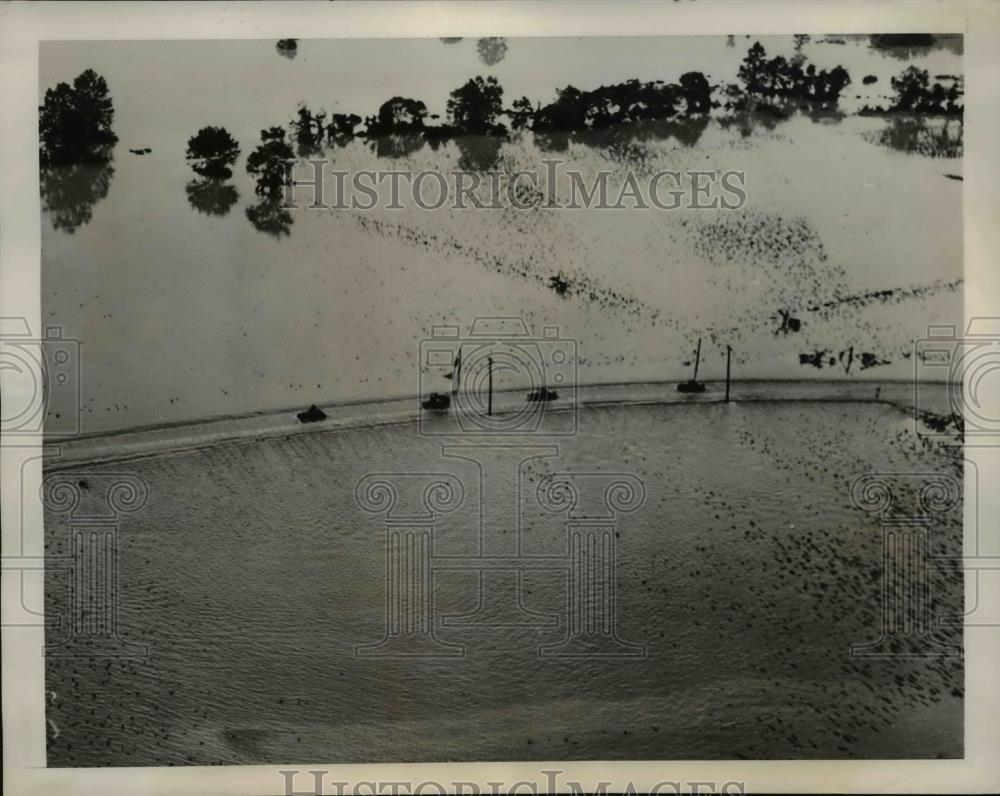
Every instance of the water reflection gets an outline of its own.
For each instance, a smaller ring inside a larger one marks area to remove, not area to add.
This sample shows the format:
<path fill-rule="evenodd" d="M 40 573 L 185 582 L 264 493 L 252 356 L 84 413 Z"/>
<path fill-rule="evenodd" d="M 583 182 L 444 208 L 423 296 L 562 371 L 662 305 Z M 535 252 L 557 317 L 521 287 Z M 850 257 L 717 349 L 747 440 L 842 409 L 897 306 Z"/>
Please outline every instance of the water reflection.
<path fill-rule="evenodd" d="M 460 153 L 459 162 L 459 168 L 466 171 L 483 172 L 497 168 L 504 139 L 498 136 L 478 135 L 462 136 L 454 139 Z"/>
<path fill-rule="evenodd" d="M 590 130 L 573 133 L 555 130 L 534 132 L 535 142 L 544 153 L 566 152 L 570 141 L 601 151 L 617 162 L 634 163 L 645 160 L 647 153 L 646 144 L 673 140 L 685 147 L 695 146 L 708 126 L 710 119 L 706 114 L 670 120 L 661 120 L 612 125 L 598 130 Z"/>
<path fill-rule="evenodd" d="M 284 208 L 282 198 L 278 196 L 266 196 L 256 204 L 246 208 L 246 216 L 255 229 L 278 239 L 284 236 L 289 236 L 293 220 L 288 210 Z"/>
<path fill-rule="evenodd" d="M 238 200 L 239 196 L 237 189 L 233 186 L 225 183 L 218 179 L 207 178 L 205 179 L 193 180 L 184 187 L 191 207 L 201 214 L 212 216 L 226 216 Z"/>
<path fill-rule="evenodd" d="M 963 153 L 964 126 L 962 119 L 928 119 L 907 115 L 890 117 L 884 128 L 866 136 L 871 142 L 897 151 L 937 158 L 960 158 Z"/>
<path fill-rule="evenodd" d="M 403 133 L 392 133 L 373 136 L 369 138 L 369 148 L 379 157 L 394 159 L 407 157 L 414 154 L 424 147 L 427 141 L 422 132 L 407 132 Z"/>
<path fill-rule="evenodd" d="M 905 61 L 927 56 L 932 50 L 939 49 L 947 50 L 957 55 L 962 55 L 964 50 L 963 38 L 961 34 L 939 34 L 909 33 L 907 34 L 874 34 L 869 37 L 869 45 L 873 50 L 895 59 Z"/>
<path fill-rule="evenodd" d="M 114 171 L 110 161 L 100 163 L 84 163 L 42 166 L 40 173 L 40 191 L 43 210 L 49 213 L 54 228 L 70 233 L 91 221 L 93 208 L 96 204 L 107 196 Z"/>

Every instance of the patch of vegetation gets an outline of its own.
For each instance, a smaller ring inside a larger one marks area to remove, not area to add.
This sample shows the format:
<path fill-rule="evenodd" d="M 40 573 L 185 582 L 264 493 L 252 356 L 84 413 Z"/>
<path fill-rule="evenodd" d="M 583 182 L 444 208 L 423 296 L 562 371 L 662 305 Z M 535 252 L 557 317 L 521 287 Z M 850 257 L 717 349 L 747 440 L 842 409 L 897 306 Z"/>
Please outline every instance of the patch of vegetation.
<path fill-rule="evenodd" d="M 224 127 L 207 126 L 200 129 L 197 134 L 188 140 L 186 158 L 191 164 L 194 171 L 201 176 L 224 179 L 233 176 L 230 167 L 234 164 L 240 153 L 240 145 Z"/>
<path fill-rule="evenodd" d="M 46 90 L 43 102 L 39 109 L 40 162 L 42 166 L 87 163 L 103 163 L 111 160 L 111 149 L 118 139 L 112 129 L 114 109 L 105 79 L 91 69 L 87 69 L 75 78 L 72 85 L 62 82 L 53 89 Z"/>

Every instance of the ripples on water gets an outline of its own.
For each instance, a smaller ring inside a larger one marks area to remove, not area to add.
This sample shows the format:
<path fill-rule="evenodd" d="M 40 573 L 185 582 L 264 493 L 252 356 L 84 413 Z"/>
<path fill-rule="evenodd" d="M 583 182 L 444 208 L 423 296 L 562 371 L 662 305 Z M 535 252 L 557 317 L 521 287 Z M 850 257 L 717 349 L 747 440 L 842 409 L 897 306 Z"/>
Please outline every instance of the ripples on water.
<path fill-rule="evenodd" d="M 559 458 L 534 461 L 523 471 L 524 553 L 563 554 L 567 534 L 558 517 L 539 511 L 534 486 L 549 471 L 633 472 L 646 483 L 646 505 L 620 520 L 617 565 L 619 636 L 648 646 L 646 659 L 537 659 L 537 645 L 559 641 L 560 629 L 438 630 L 442 640 L 468 646 L 465 660 L 356 659 L 353 648 L 382 638 L 385 565 L 381 519 L 358 509 L 353 486 L 366 472 L 452 471 L 466 484 L 466 506 L 441 521 L 435 543 L 441 554 L 474 552 L 479 482 L 467 461 L 440 458 L 440 440 L 419 437 L 414 426 L 297 436 L 90 468 L 79 478 L 126 470 L 143 478 L 150 490 L 146 508 L 121 523 L 122 636 L 151 648 L 148 663 L 48 659 L 49 764 L 70 766 L 258 763 L 316 759 L 344 762 L 499 759 L 880 758 L 961 757 L 963 669 L 960 659 L 852 660 L 849 646 L 879 637 L 882 536 L 874 517 L 851 506 L 850 484 L 868 471 L 962 474 L 955 452 L 917 444 L 905 415 L 886 405 L 766 403 L 584 410 L 580 436 L 562 439 Z M 563 575 L 526 574 L 523 596 L 528 609 L 566 617 Z M 434 596 L 439 615 L 470 611 L 477 601 L 474 575 L 438 574 Z M 962 610 L 961 573 L 945 567 L 931 581 L 935 612 L 956 615 Z M 961 506 L 932 529 L 931 554 L 958 556 L 961 548 Z M 47 552 L 62 553 L 68 527 L 62 514 L 46 515 Z M 46 579 L 47 616 L 63 614 L 66 583 L 51 572 Z M 942 638 L 961 644 L 960 627 Z"/>

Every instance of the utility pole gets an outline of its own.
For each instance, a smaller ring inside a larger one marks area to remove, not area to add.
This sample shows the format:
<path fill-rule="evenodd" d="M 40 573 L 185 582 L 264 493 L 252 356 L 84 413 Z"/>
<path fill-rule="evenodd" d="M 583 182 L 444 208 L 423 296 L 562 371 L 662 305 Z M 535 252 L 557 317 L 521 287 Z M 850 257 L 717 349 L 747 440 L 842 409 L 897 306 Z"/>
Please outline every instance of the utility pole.
<path fill-rule="evenodd" d="M 727 354 L 726 377 L 725 398 L 725 402 L 730 402 L 730 382 L 731 360 L 731 347 L 727 344 Z"/>

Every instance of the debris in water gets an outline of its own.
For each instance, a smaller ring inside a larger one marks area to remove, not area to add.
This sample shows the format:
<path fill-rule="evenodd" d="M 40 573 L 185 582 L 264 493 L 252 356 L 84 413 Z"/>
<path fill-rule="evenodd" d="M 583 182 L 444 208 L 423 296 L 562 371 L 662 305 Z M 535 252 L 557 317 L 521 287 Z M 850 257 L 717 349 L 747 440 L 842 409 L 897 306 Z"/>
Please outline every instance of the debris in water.
<path fill-rule="evenodd" d="M 527 401 L 530 402 L 549 401 L 556 400 L 558 396 L 555 391 L 551 391 L 544 387 L 540 388 L 542 389 L 531 391 L 527 396 Z"/>
<path fill-rule="evenodd" d="M 861 369 L 864 370 L 876 366 L 890 364 L 889 360 L 880 359 L 873 353 L 866 352 L 861 354 Z"/>
<path fill-rule="evenodd" d="M 781 326 L 775 331 L 775 335 L 779 334 L 787 334 L 790 332 L 799 332 L 801 328 L 801 320 L 791 315 L 790 311 L 779 309 L 777 312 L 781 319 Z"/>
<path fill-rule="evenodd" d="M 817 351 L 811 354 L 807 353 L 801 353 L 799 356 L 800 365 L 811 365 L 818 369 L 823 367 L 826 351 Z"/>
<path fill-rule="evenodd" d="M 551 288 L 561 297 L 565 297 L 571 285 L 569 281 L 563 278 L 561 273 L 558 275 L 550 277 L 549 283 Z"/>
<path fill-rule="evenodd" d="M 450 406 L 450 395 L 435 392 L 430 394 L 428 398 L 422 402 L 422 408 L 429 410 L 447 410 Z"/>
<path fill-rule="evenodd" d="M 298 413 L 297 416 L 298 420 L 303 423 L 309 423 L 321 421 L 327 418 L 326 414 L 314 404 L 306 411 Z"/>

